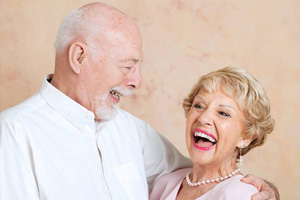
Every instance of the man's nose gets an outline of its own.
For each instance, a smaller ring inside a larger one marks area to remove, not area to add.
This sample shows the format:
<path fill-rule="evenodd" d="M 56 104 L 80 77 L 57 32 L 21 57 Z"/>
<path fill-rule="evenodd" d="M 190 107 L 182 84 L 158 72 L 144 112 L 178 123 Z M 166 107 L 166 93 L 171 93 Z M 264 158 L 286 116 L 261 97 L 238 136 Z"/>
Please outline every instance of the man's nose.
<path fill-rule="evenodd" d="M 130 73 L 130 76 L 128 80 L 127 85 L 128 86 L 133 89 L 139 89 L 141 87 L 142 77 L 140 69 L 140 67 L 137 67 L 132 73 L 131 75 Z"/>

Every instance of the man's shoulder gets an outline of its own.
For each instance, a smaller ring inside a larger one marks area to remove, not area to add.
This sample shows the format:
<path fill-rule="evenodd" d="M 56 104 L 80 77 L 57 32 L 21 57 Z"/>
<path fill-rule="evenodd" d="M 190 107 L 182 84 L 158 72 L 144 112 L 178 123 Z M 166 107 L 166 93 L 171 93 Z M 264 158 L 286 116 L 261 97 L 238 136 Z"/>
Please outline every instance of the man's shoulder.
<path fill-rule="evenodd" d="M 115 123 L 119 125 L 117 126 L 121 126 L 126 129 L 138 133 L 142 133 L 147 135 L 148 133 L 152 134 L 157 132 L 153 129 L 153 127 L 143 120 L 135 116 L 128 112 L 121 109 L 118 109 L 118 113 L 116 117 L 114 118 L 113 123 Z"/>
<path fill-rule="evenodd" d="M 37 93 L 35 94 L 19 104 L 9 108 L 5 110 L 0 113 L 1 117 L 1 122 L 8 121 L 13 121 L 17 120 L 34 112 L 43 105 L 45 104 L 45 102 L 41 97 L 39 93 Z"/>
<path fill-rule="evenodd" d="M 135 123 L 148 124 L 145 121 L 135 116 L 127 111 L 126 111 L 122 109 L 118 109 L 118 114 L 116 118 L 114 119 L 116 120 L 120 120 L 129 122 L 131 121 Z"/>

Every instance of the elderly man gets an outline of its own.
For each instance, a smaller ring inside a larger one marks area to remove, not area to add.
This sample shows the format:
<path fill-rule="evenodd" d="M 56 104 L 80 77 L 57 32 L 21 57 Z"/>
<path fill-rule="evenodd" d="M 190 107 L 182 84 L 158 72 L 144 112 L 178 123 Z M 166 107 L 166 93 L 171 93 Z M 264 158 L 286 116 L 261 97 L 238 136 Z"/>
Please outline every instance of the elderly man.
<path fill-rule="evenodd" d="M 133 199 L 144 200 L 148 199 L 148 188 L 158 176 L 176 169 L 189 166 L 190 162 L 177 151 L 170 143 L 143 121 L 118 108 L 117 104 L 123 96 L 130 95 L 132 89 L 138 89 L 141 84 L 140 66 L 142 61 L 142 41 L 140 32 L 135 23 L 124 14 L 116 9 L 101 3 L 92 3 L 74 11 L 64 19 L 59 28 L 55 45 L 56 49 L 55 72 L 46 78 L 40 91 L 24 102 L 1 113 L 0 180 L 0 200 L 66 200 Z M 273 193 L 266 190 L 258 196 L 264 198 Z M 258 187 L 264 186 L 263 181 Z"/>

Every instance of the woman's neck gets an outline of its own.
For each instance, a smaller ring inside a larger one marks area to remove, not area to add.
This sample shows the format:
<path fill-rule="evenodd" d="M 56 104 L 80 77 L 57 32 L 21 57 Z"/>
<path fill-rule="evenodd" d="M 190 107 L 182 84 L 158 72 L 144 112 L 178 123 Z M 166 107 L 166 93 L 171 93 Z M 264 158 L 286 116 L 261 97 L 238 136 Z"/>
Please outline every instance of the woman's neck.
<path fill-rule="evenodd" d="M 194 163 L 193 168 L 190 176 L 190 180 L 193 182 L 197 182 L 201 181 L 214 179 L 218 178 L 223 177 L 230 174 L 235 171 L 238 167 L 235 165 L 229 165 L 220 167 L 214 166 L 203 166 L 195 164 Z"/>
<path fill-rule="evenodd" d="M 226 176 L 237 169 L 236 163 L 234 162 L 235 163 L 231 163 L 220 165 L 215 164 L 213 165 L 200 165 L 195 163 L 193 164 L 193 168 L 191 173 L 189 176 L 190 181 L 193 183 L 214 179 Z M 195 199 L 205 194 L 206 193 L 219 183 L 222 181 L 215 181 L 205 184 L 201 184 L 200 186 L 196 186 L 194 187 L 189 185 L 186 179 L 183 180 L 181 187 L 177 195 L 177 200 L 183 200 Z M 238 172 L 234 174 L 241 174 Z"/>

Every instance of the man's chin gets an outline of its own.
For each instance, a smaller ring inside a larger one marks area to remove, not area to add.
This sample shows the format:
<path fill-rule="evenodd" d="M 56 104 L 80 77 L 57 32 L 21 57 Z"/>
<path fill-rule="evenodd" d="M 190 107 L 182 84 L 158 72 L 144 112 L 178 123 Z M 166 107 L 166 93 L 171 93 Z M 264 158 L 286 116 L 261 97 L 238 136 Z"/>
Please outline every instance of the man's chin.
<path fill-rule="evenodd" d="M 103 107 L 103 106 L 99 108 L 96 111 L 96 120 L 104 121 L 108 121 L 113 119 L 117 114 L 117 106 L 109 107 L 111 108 Z"/>

